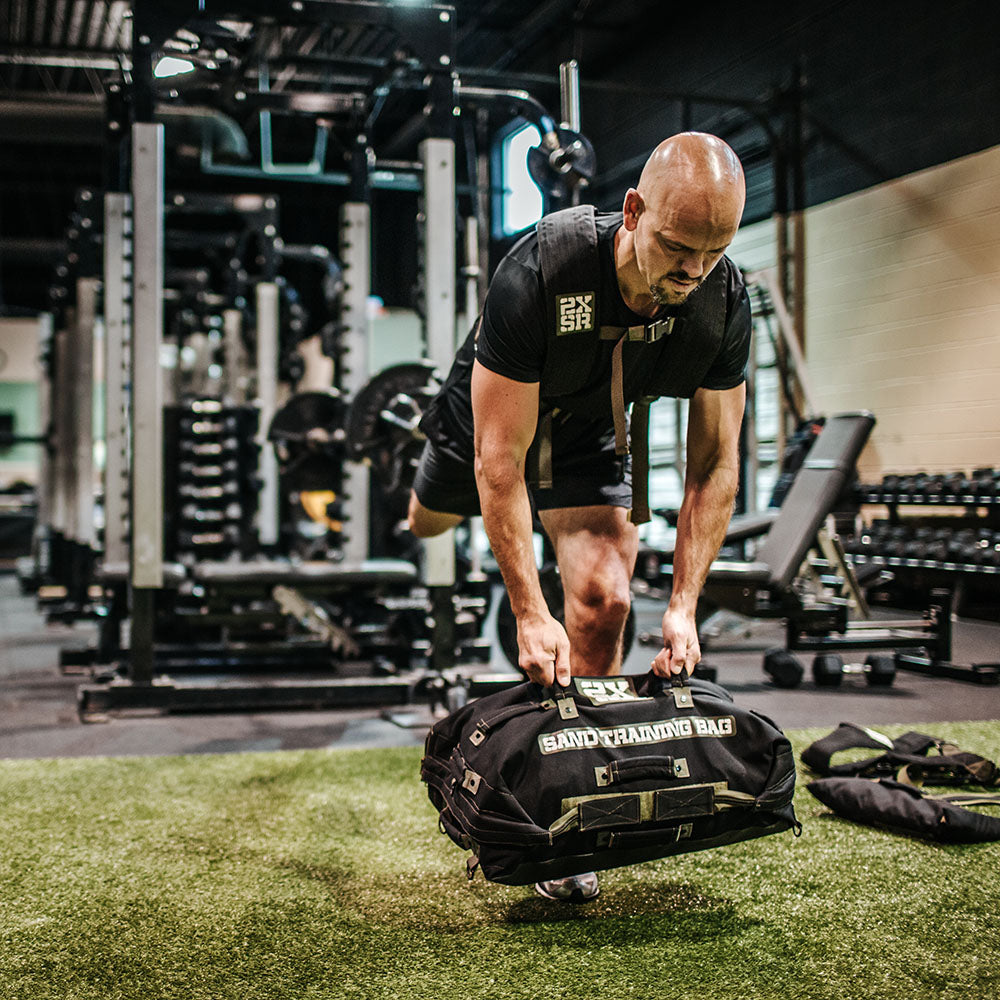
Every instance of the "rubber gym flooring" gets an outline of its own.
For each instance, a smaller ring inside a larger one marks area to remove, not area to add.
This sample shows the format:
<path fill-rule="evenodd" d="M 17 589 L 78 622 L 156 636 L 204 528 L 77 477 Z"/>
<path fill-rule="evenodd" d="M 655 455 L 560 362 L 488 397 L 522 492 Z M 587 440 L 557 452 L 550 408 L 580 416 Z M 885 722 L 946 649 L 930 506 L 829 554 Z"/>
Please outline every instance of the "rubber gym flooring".
<path fill-rule="evenodd" d="M 81 678 L 62 674 L 59 668 L 59 648 L 84 645 L 94 633 L 90 624 L 46 625 L 32 595 L 22 595 L 13 574 L 0 575 L 0 758 L 66 757 L 219 753 L 331 747 L 351 748 L 421 745 L 430 717 L 425 705 L 389 713 L 376 709 L 118 716 L 105 723 L 81 723 L 76 713 L 76 691 Z M 805 682 L 794 690 L 777 690 L 762 673 L 762 650 L 782 643 L 778 623 L 747 623 L 723 618 L 719 637 L 706 644 L 702 659 L 718 669 L 718 678 L 739 703 L 767 714 L 783 728 L 831 726 L 845 720 L 865 725 L 1000 719 L 1000 688 L 900 671 L 892 687 L 869 689 L 860 678 L 846 678 L 841 688 L 816 688 L 807 672 Z M 953 660 L 960 663 L 1000 662 L 1000 623 L 961 619 L 954 624 Z M 638 631 L 657 632 L 662 606 L 640 599 L 636 605 Z M 626 659 L 625 673 L 643 673 L 655 651 L 636 642 Z M 511 670 L 497 648 L 487 671 Z"/>

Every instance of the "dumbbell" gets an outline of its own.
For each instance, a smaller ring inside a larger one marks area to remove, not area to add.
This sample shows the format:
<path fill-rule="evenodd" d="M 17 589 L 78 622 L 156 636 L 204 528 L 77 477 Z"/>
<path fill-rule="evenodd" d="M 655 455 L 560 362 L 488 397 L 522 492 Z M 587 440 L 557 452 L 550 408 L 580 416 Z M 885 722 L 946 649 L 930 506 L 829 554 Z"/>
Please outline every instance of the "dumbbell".
<path fill-rule="evenodd" d="M 899 490 L 900 476 L 896 474 L 887 474 L 883 476 L 880 490 L 881 494 L 881 499 L 886 502 L 891 502 L 896 500 Z"/>
<path fill-rule="evenodd" d="M 863 664 L 845 664 L 840 654 L 827 652 L 816 654 L 812 664 L 812 674 L 816 686 L 829 687 L 839 686 L 846 675 L 863 675 L 868 686 L 891 686 L 895 678 L 896 672 L 895 658 L 893 654 L 869 654 Z"/>
<path fill-rule="evenodd" d="M 238 480 L 230 479 L 220 483 L 199 484 L 182 482 L 177 489 L 180 496 L 200 501 L 221 500 L 240 495 L 240 484 Z"/>
<path fill-rule="evenodd" d="M 1000 532 L 992 532 L 987 529 L 981 529 L 977 534 L 971 559 L 972 564 L 979 566 L 992 567 L 1000 567 Z"/>
<path fill-rule="evenodd" d="M 944 477 L 944 490 L 945 494 L 958 498 L 963 497 L 970 492 L 970 483 L 964 472 L 958 471 Z"/>
<path fill-rule="evenodd" d="M 919 472 L 911 478 L 909 491 L 912 497 L 925 499 L 934 492 L 934 488 L 933 479 L 925 472 Z"/>
<path fill-rule="evenodd" d="M 236 437 L 230 437 L 220 440 L 182 440 L 179 445 L 180 454 L 195 456 L 199 458 L 207 458 L 217 457 L 233 453 L 238 451 L 240 442 Z"/>
<path fill-rule="evenodd" d="M 763 663 L 763 669 L 765 673 L 777 687 L 787 689 L 795 688 L 800 684 L 804 674 L 804 668 L 801 662 L 792 654 L 784 648 L 777 647 L 765 651 Z"/>
<path fill-rule="evenodd" d="M 216 479 L 225 477 L 240 472 L 239 461 L 231 459 L 217 464 L 203 464 L 191 462 L 179 462 L 179 475 L 185 479 L 192 480 Z"/>

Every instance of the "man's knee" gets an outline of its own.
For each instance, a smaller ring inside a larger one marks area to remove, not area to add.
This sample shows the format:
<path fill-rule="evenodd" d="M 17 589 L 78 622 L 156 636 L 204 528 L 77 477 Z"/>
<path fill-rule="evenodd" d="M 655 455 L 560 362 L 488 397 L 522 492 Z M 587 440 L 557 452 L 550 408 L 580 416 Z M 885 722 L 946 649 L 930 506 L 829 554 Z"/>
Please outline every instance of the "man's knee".
<path fill-rule="evenodd" d="M 574 614 L 580 627 L 592 632 L 606 633 L 610 635 L 617 634 L 624 625 L 631 607 L 631 597 L 628 578 L 623 574 L 595 576 L 581 583 L 574 593 L 565 594 L 567 602 L 572 602 Z"/>

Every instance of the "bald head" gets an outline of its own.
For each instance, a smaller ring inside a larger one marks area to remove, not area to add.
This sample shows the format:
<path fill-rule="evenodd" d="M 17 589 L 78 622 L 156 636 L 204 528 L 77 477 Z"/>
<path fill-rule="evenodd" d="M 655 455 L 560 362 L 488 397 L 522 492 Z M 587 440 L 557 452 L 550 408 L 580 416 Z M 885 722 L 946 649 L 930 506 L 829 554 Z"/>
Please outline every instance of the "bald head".
<path fill-rule="evenodd" d="M 688 132 L 675 135 L 661 142 L 652 153 L 642 172 L 637 189 L 646 206 L 658 214 L 663 209 L 670 208 L 689 218 L 701 217 L 710 224 L 735 230 L 741 217 L 745 200 L 745 181 L 741 163 L 731 147 L 718 137 L 704 133 Z"/>
<path fill-rule="evenodd" d="M 711 272 L 736 234 L 745 204 L 745 183 L 742 165 L 732 149 L 720 138 L 703 133 L 689 132 L 669 137 L 656 147 L 643 169 L 637 187 L 627 191 L 623 205 L 623 226 L 618 238 L 616 254 L 620 287 L 632 309 L 646 313 L 664 305 L 680 305 Z"/>

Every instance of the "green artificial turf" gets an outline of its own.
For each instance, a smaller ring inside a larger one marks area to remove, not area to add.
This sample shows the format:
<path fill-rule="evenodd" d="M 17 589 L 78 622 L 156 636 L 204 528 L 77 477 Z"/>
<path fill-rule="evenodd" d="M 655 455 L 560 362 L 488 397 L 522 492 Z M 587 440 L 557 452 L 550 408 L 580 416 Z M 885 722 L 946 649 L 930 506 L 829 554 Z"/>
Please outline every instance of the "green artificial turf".
<path fill-rule="evenodd" d="M 589 998 L 633 1000 L 790 998 L 983 1000 L 1000 995 L 1000 844 L 944 847 L 848 823 L 829 814 L 799 783 L 796 807 L 805 832 L 798 840 L 790 833 L 603 874 L 601 898 L 584 908 L 545 902 L 526 889 L 465 880 L 465 854 L 442 835 L 418 774 L 420 751 L 396 749 L 123 759 L 0 761 L 0 999 L 207 998 L 422 998 Z M 1000 722 L 885 727 L 893 736 L 908 728 L 935 733 L 996 760 L 1000 746 Z M 797 752 L 828 729 L 791 733 Z"/>

